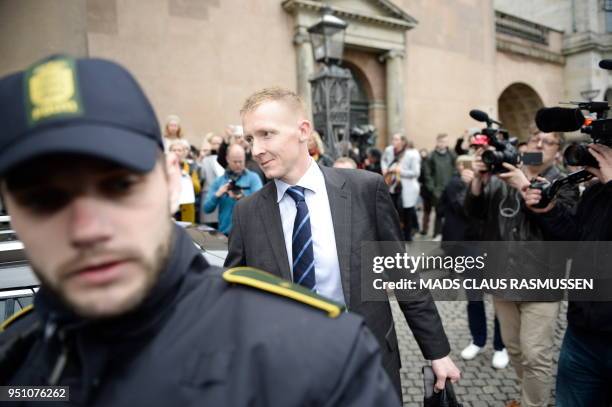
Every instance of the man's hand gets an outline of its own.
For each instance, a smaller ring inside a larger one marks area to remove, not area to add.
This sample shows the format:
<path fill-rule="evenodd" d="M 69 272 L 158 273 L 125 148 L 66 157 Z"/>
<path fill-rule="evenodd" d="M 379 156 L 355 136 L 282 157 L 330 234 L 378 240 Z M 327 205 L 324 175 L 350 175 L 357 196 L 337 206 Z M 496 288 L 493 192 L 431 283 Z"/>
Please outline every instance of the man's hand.
<path fill-rule="evenodd" d="M 590 152 L 597 161 L 599 165 L 599 169 L 591 167 L 586 167 L 585 169 L 598 178 L 602 184 L 605 184 L 612 180 L 612 150 L 611 148 L 601 144 L 592 144 L 588 146 Z"/>
<path fill-rule="evenodd" d="M 544 213 L 548 212 L 553 208 L 555 204 L 554 200 L 549 203 L 546 207 L 542 208 L 537 208 L 533 205 L 537 205 L 540 201 L 542 197 L 542 192 L 538 189 L 533 189 L 529 187 L 531 185 L 527 185 L 520 189 L 521 195 L 528 209 L 535 213 Z M 537 181 L 545 181 L 547 180 L 541 177 L 537 177 Z"/>
<path fill-rule="evenodd" d="M 230 187 L 230 183 L 228 182 L 218 189 L 215 195 L 217 198 L 221 198 L 223 195 L 227 193 Z"/>
<path fill-rule="evenodd" d="M 238 200 L 242 198 L 243 198 L 243 194 L 244 193 L 240 192 L 237 193 L 231 190 L 228 191 L 228 196 L 233 199 Z"/>
<path fill-rule="evenodd" d="M 485 149 L 481 147 L 476 151 L 475 155 L 476 157 L 472 164 L 472 168 L 474 176 L 470 183 L 470 187 L 471 193 L 475 196 L 479 196 L 482 191 L 483 186 L 487 184 L 491 176 L 486 165 L 482 160 L 481 156 Z"/>
<path fill-rule="evenodd" d="M 485 148 L 479 147 L 475 154 L 475 160 L 473 161 L 472 168 L 474 172 L 474 178 L 482 180 L 486 185 L 486 183 L 490 177 L 490 173 L 486 164 L 482 160 L 482 153 L 487 150 L 483 149 Z"/>
<path fill-rule="evenodd" d="M 520 191 L 524 188 L 526 188 L 531 184 L 522 170 L 508 163 L 502 163 L 503 167 L 509 171 L 505 173 L 498 174 L 498 177 L 511 187 L 516 189 Z"/>
<path fill-rule="evenodd" d="M 169 184 L 169 205 L 171 213 L 171 216 L 178 212 L 180 206 L 179 202 L 181 189 L 181 171 L 179 165 L 179 159 L 177 155 L 172 152 L 166 153 L 166 165 Z"/>
<path fill-rule="evenodd" d="M 461 373 L 452 360 L 449 356 L 440 359 L 432 360 L 432 368 L 435 374 L 437 380 L 435 384 L 434 389 L 438 391 L 442 391 L 445 387 L 446 379 L 450 379 L 452 383 L 456 383 L 460 379 Z"/>
<path fill-rule="evenodd" d="M 461 171 L 461 177 L 462 181 L 466 184 L 470 184 L 470 183 L 473 179 L 475 175 L 474 176 L 474 171 L 470 169 L 465 169 Z"/>

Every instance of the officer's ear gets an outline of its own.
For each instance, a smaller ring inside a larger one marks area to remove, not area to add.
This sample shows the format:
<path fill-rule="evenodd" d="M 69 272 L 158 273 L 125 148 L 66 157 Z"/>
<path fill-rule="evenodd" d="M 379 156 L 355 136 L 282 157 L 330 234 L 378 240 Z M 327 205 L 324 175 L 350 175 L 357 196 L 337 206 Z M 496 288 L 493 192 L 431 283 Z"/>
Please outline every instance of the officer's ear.
<path fill-rule="evenodd" d="M 169 192 L 168 197 L 169 201 L 170 215 L 174 215 L 179 209 L 179 202 L 181 183 L 181 173 L 179 165 L 179 158 L 174 152 L 170 152 L 165 155 L 165 172 L 168 183 Z"/>

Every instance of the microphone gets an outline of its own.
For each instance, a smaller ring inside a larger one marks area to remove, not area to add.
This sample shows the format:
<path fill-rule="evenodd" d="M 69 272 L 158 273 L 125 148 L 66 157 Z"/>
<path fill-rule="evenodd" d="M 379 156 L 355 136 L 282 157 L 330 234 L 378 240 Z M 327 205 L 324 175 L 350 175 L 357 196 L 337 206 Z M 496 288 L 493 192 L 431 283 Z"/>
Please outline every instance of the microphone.
<path fill-rule="evenodd" d="M 612 70 L 612 59 L 604 59 L 599 62 L 599 67 L 606 70 Z"/>
<path fill-rule="evenodd" d="M 487 114 L 480 110 L 474 109 L 469 112 L 470 117 L 480 122 L 487 122 L 489 119 Z"/>
<path fill-rule="evenodd" d="M 485 112 L 480 110 L 474 109 L 469 112 L 470 117 L 477 121 L 481 122 L 494 123 L 500 125 L 502 124 L 499 122 L 489 118 L 488 114 Z"/>
<path fill-rule="evenodd" d="M 579 130 L 584 125 L 585 119 L 580 109 L 574 108 L 568 108 L 554 107 L 552 108 L 543 108 L 538 111 L 535 119 L 538 129 L 546 133 L 558 131 L 563 132 L 569 132 Z"/>

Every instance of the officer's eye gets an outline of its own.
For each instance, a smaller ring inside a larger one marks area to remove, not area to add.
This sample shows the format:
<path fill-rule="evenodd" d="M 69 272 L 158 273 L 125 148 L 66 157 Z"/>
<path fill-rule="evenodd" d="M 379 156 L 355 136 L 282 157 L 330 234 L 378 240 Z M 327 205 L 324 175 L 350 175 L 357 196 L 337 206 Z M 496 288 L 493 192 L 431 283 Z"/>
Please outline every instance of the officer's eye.
<path fill-rule="evenodd" d="M 43 215 L 52 213 L 62 209 L 64 207 L 72 200 L 72 194 L 67 190 L 56 187 L 46 187 L 42 186 L 35 189 L 17 192 L 15 195 L 16 201 L 22 206 L 34 213 Z"/>
<path fill-rule="evenodd" d="M 106 179 L 102 182 L 101 188 L 104 193 L 111 196 L 118 196 L 125 195 L 131 192 L 135 186 L 139 184 L 143 177 L 135 174 L 119 174 L 110 177 Z"/>

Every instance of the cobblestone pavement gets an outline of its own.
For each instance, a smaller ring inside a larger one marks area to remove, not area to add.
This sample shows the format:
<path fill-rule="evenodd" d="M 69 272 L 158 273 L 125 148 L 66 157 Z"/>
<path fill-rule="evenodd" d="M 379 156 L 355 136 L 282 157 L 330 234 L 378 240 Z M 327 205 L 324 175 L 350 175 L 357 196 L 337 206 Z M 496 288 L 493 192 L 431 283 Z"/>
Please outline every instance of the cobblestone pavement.
<path fill-rule="evenodd" d="M 488 330 L 488 342 L 483 351 L 474 359 L 470 361 L 461 360 L 460 352 L 471 340 L 467 323 L 466 301 L 440 301 L 436 302 L 440 314 L 452 349 L 451 357 L 462 372 L 462 378 L 459 384 L 455 386 L 455 390 L 464 407 L 486 407 L 490 406 L 503 407 L 506 401 L 520 398 L 519 388 L 516 375 L 511 364 L 505 369 L 501 370 L 494 369 L 491 365 L 491 360 L 493 352 L 492 344 L 493 320 L 493 305 L 490 296 L 485 296 L 485 305 L 489 323 Z M 421 367 L 426 364 L 396 301 L 391 300 L 398 337 L 403 366 L 401 371 L 404 406 L 413 407 L 421 407 L 423 402 L 423 395 Z M 555 352 L 553 373 L 555 376 L 559 349 L 566 325 L 566 304 L 562 304 L 555 335 Z M 554 405 L 554 397 L 552 397 L 550 406 Z M 554 379 L 552 393 L 554 393 Z"/>

